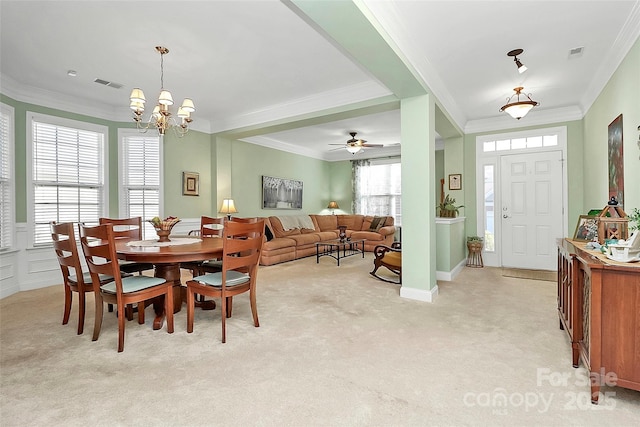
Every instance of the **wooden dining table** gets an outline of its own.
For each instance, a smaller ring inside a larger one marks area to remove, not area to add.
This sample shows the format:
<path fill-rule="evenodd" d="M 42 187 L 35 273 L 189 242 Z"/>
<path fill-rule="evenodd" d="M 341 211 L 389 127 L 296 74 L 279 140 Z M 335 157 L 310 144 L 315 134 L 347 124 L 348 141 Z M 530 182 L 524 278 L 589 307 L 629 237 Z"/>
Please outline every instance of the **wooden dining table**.
<path fill-rule="evenodd" d="M 181 283 L 180 262 L 187 262 L 201 261 L 223 257 L 223 242 L 221 238 L 192 238 L 194 242 L 186 244 L 179 244 L 167 246 L 138 246 L 125 241 L 115 243 L 118 258 L 122 260 L 155 264 L 155 276 L 173 282 L 174 312 L 179 312 L 185 299 Z M 164 321 L 164 300 L 158 299 L 153 302 L 155 317 L 152 329 L 160 329 Z M 207 301 L 209 308 L 214 308 L 216 304 L 212 301 Z M 190 239 L 188 237 L 179 239 Z"/>

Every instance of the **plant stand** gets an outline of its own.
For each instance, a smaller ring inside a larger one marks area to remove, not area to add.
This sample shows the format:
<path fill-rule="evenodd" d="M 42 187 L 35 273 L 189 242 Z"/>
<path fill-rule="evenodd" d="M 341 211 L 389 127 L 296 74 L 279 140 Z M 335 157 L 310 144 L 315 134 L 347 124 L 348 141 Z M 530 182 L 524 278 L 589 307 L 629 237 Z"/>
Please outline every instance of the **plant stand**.
<path fill-rule="evenodd" d="M 466 266 L 476 268 L 482 268 L 483 266 L 482 252 L 483 244 L 482 242 L 468 242 L 467 245 L 469 253 L 467 261 Z"/>

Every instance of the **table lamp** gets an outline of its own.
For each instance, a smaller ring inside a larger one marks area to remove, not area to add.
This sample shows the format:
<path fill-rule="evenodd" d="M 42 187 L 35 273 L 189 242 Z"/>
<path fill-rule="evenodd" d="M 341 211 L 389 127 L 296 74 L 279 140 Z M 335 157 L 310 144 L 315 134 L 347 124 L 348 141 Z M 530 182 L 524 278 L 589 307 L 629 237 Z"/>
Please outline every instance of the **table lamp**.
<path fill-rule="evenodd" d="M 231 215 L 232 213 L 236 213 L 238 212 L 234 204 L 234 200 L 232 199 L 224 199 L 220 209 L 219 212 L 220 213 L 226 214 L 229 220 L 231 219 Z"/>
<path fill-rule="evenodd" d="M 339 207 L 336 201 L 330 201 L 329 205 L 326 207 L 329 209 L 331 209 L 332 214 L 334 214 L 334 210 L 337 209 L 339 209 Z"/>

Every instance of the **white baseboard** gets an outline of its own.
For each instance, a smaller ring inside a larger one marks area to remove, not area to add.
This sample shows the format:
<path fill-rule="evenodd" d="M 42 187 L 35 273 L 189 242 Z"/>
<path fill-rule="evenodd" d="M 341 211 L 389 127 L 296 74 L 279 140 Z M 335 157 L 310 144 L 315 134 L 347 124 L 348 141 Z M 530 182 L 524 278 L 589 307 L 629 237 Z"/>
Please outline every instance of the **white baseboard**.
<path fill-rule="evenodd" d="M 438 271 L 436 271 L 436 279 L 439 280 L 446 281 L 450 281 L 454 279 L 462 270 L 466 264 L 466 259 L 462 260 L 459 264 L 454 267 L 454 269 L 448 272 Z"/>
<path fill-rule="evenodd" d="M 400 297 L 419 301 L 428 302 L 433 302 L 438 294 L 438 287 L 437 285 L 429 290 L 410 288 L 403 286 L 400 289 Z"/>

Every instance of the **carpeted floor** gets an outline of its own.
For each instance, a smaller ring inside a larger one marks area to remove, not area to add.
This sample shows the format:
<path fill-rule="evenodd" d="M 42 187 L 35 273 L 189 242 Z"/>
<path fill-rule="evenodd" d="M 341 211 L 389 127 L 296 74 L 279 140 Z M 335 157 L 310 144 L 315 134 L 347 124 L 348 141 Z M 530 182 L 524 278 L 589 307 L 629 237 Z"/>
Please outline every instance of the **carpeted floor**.
<path fill-rule="evenodd" d="M 220 311 L 196 311 L 194 334 L 186 334 L 186 307 L 176 314 L 175 334 L 151 330 L 152 310 L 148 308 L 146 325 L 127 321 L 124 353 L 117 354 L 117 317 L 106 312 L 100 339 L 92 343 L 93 308 L 89 309 L 84 335 L 76 336 L 77 306 L 68 325 L 61 325 L 63 294 L 61 285 L 17 294 L 0 301 L 0 426 L 540 426 L 636 426 L 640 420 L 640 392 L 614 387 L 604 387 L 607 396 L 598 407 L 589 404 L 589 387 L 584 381 L 584 370 L 571 368 L 571 349 L 565 333 L 558 328 L 555 283 L 504 277 L 500 268 L 465 269 L 453 282 L 439 282 L 439 295 L 433 304 L 399 298 L 399 287 L 375 279 L 368 274 L 372 265 L 371 253 L 365 259 L 349 257 L 338 267 L 327 257 L 317 265 L 314 257 L 260 269 L 258 297 L 260 328 L 253 328 L 246 295 L 234 298 L 234 314 L 227 324 L 227 344 L 220 344 Z"/>

